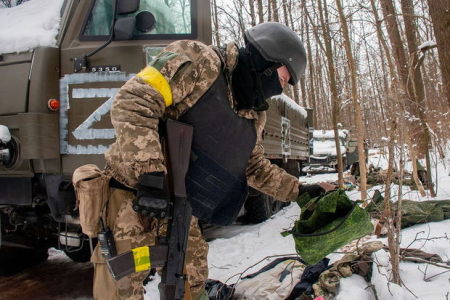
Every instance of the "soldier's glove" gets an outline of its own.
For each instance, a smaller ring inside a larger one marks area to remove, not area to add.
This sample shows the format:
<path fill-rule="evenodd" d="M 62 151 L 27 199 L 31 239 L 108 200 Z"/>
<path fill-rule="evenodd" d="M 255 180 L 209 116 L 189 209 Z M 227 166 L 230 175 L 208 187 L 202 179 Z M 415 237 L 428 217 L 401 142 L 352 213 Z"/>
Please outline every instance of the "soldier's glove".
<path fill-rule="evenodd" d="M 138 178 L 138 182 L 136 186 L 137 192 L 136 198 L 133 201 L 133 208 L 136 212 L 149 217 L 155 218 L 160 220 L 166 218 L 169 210 L 170 193 L 167 181 L 164 172 L 155 172 L 142 174 Z"/>
<path fill-rule="evenodd" d="M 299 185 L 299 197 L 304 194 L 307 193 L 308 193 L 311 199 L 319 196 L 326 193 L 325 189 L 323 188 L 319 185 L 305 185 L 301 184 L 303 185 Z"/>

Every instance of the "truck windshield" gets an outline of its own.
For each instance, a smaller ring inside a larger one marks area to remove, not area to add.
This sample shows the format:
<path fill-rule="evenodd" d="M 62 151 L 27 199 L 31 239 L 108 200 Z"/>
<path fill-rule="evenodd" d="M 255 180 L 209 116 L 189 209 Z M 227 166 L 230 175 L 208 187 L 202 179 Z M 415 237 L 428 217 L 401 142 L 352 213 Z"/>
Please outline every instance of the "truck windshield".
<path fill-rule="evenodd" d="M 194 34 L 193 23 L 192 21 L 194 18 L 193 14 L 195 10 L 193 8 L 195 0 L 141 0 L 139 10 L 134 13 L 127 16 L 135 16 L 143 11 L 147 11 L 153 14 L 155 18 L 155 25 L 150 31 L 146 32 L 135 29 L 134 34 L 134 38 L 139 39 L 147 39 L 160 38 L 171 39 L 190 38 Z M 109 36 L 113 12 L 112 7 L 114 0 L 96 0 L 84 28 L 81 40 L 87 40 L 103 38 Z"/>

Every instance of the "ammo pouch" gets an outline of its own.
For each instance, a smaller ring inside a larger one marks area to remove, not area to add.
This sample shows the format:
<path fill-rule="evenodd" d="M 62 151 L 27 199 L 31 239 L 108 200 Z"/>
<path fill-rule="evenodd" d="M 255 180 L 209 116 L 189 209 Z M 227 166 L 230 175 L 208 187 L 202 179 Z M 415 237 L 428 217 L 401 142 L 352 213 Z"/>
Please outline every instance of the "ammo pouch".
<path fill-rule="evenodd" d="M 310 200 L 307 192 L 296 201 L 302 210 L 299 220 L 295 222 L 294 227 L 289 231 L 282 233 L 284 235 L 292 234 L 294 238 L 297 252 L 307 264 L 315 264 L 329 254 L 355 240 L 371 233 L 374 229 L 368 212 L 358 206 L 358 202 L 351 201 L 343 190 L 335 190 Z"/>
<path fill-rule="evenodd" d="M 100 218 L 109 197 L 109 181 L 111 177 L 107 175 L 95 165 L 91 164 L 87 164 L 76 169 L 73 174 L 72 181 L 75 191 L 77 199 L 77 203 L 79 208 L 80 223 L 82 228 L 82 232 L 92 238 L 97 237 L 97 235 L 100 230 Z"/>

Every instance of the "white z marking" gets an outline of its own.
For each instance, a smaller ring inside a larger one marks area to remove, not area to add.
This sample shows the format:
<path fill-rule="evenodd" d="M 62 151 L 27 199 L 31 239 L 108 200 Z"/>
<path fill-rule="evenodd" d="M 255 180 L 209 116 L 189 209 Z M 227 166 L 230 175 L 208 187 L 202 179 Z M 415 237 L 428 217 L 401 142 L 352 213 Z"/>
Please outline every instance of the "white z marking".
<path fill-rule="evenodd" d="M 76 139 L 80 140 L 101 139 L 113 139 L 115 136 L 115 129 L 95 129 L 91 128 L 94 123 L 101 120 L 102 116 L 109 112 L 114 98 L 114 96 L 119 89 L 117 88 L 112 89 L 106 88 L 100 88 L 94 89 L 91 88 L 87 89 L 73 89 L 72 94 L 72 98 L 92 98 L 111 97 L 99 107 L 79 126 L 72 132 Z"/>

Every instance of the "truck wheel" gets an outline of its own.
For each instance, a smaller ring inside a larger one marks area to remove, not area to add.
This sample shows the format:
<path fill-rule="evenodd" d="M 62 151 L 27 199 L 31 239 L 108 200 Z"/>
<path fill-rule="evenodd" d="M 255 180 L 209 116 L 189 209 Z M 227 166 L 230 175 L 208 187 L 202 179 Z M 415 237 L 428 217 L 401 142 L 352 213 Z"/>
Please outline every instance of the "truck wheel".
<path fill-rule="evenodd" d="M 252 223 L 260 223 L 265 221 L 282 209 L 284 206 L 284 202 L 276 200 L 272 197 L 262 193 L 258 193 L 260 194 L 256 196 L 249 196 L 245 204 L 246 214 L 246 218 L 247 222 Z"/>
<path fill-rule="evenodd" d="M 64 250 L 64 252 L 69 258 L 75 262 L 83 263 L 85 262 L 89 262 L 91 257 L 90 245 L 88 240 L 85 240 L 83 246 L 80 250 L 74 251 L 72 251 L 77 249 L 70 246 L 68 250 Z M 97 239 L 93 239 L 92 242 L 92 246 L 94 250 L 98 240 Z"/>
<path fill-rule="evenodd" d="M 0 249 L 0 276 L 8 276 L 21 271 L 25 269 L 39 264 L 46 261 L 48 257 L 48 247 L 32 248 L 33 249 L 2 246 Z"/>

